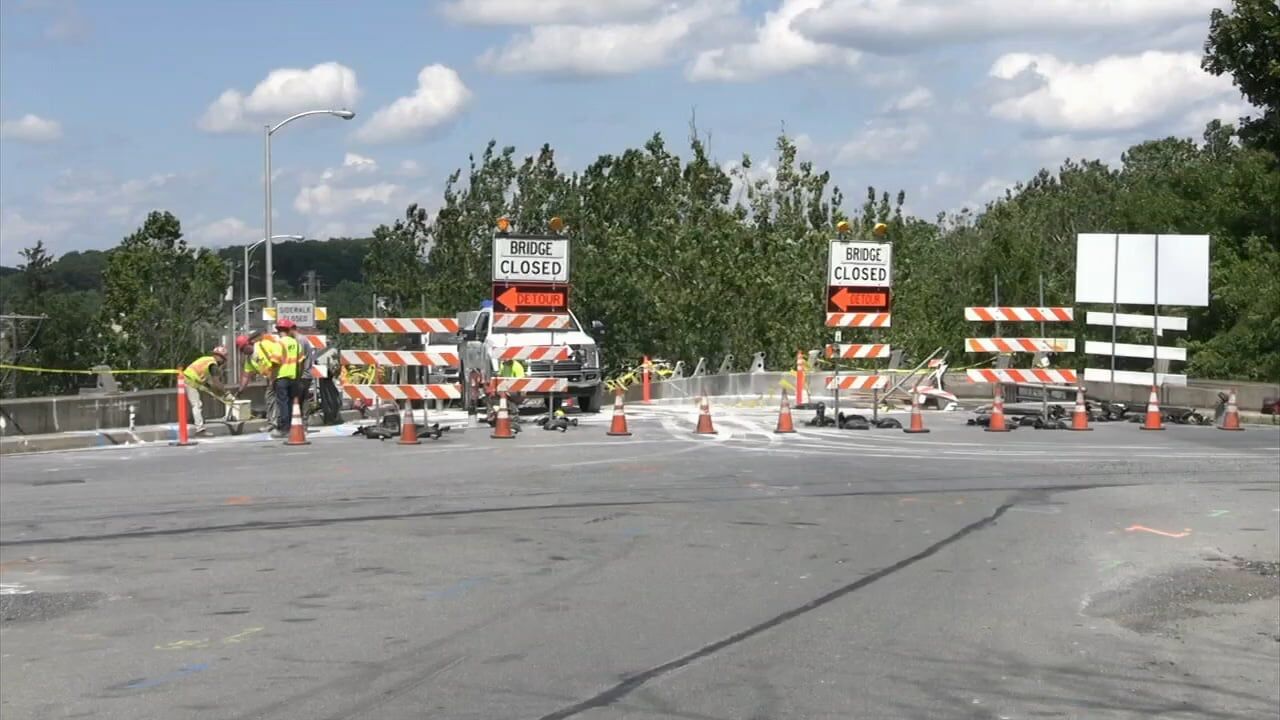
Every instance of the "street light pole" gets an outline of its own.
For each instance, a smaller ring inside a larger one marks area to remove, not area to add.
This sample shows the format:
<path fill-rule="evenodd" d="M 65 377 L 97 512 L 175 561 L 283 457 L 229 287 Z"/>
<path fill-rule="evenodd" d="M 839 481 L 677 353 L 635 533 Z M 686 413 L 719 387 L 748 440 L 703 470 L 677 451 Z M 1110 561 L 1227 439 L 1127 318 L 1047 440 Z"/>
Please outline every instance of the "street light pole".
<path fill-rule="evenodd" d="M 264 240 L 259 240 L 245 246 L 244 250 L 243 287 L 243 298 L 249 298 L 250 269 L 250 255 L 255 248 L 263 244 Z M 305 238 L 300 235 L 270 235 L 272 243 L 268 243 L 268 247 L 277 240 L 287 239 L 300 241 Z M 246 300 L 244 304 L 243 319 L 243 325 L 247 332 L 250 322 L 250 304 Z M 270 288 L 270 277 L 268 273 L 268 286 L 267 293 L 269 298 Z"/>
<path fill-rule="evenodd" d="M 325 109 L 300 112 L 274 125 L 264 125 L 264 241 L 266 245 L 266 301 L 268 306 L 274 306 L 275 302 L 273 283 L 273 259 L 271 242 L 272 210 L 271 171 L 271 136 L 287 124 L 297 119 L 311 115 L 328 114 L 348 121 L 355 117 L 355 112 L 345 109 Z"/>

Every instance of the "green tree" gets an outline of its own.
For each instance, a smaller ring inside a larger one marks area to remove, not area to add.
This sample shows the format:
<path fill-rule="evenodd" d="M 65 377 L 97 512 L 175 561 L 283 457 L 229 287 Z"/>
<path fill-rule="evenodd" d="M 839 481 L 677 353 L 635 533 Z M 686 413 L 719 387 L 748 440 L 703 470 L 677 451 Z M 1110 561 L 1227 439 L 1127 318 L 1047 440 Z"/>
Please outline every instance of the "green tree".
<path fill-rule="evenodd" d="M 104 298 L 98 334 L 105 355 L 114 367 L 147 369 L 171 368 L 187 363 L 207 348 L 198 347 L 198 326 L 221 323 L 221 294 L 226 281 L 226 269 L 216 256 L 208 251 L 189 247 L 182 235 L 180 222 L 171 212 L 151 212 L 140 228 L 109 253 L 104 276 Z M 165 384 L 169 379 L 143 375 L 141 385 Z"/>
<path fill-rule="evenodd" d="M 20 254 L 25 262 L 19 266 L 25 288 L 27 306 L 32 309 L 37 308 L 52 286 L 52 267 L 54 263 L 53 259 L 45 249 L 43 241 L 39 240 L 34 246 L 21 250 Z"/>
<path fill-rule="evenodd" d="M 1202 68 L 1216 75 L 1231 74 L 1236 85 L 1251 103 L 1261 109 L 1262 116 L 1241 119 L 1240 136 L 1246 143 L 1269 150 L 1276 158 L 1280 159 L 1280 5 L 1274 0 L 1234 0 L 1229 14 L 1218 8 L 1211 11 L 1209 36 L 1206 42 Z"/>

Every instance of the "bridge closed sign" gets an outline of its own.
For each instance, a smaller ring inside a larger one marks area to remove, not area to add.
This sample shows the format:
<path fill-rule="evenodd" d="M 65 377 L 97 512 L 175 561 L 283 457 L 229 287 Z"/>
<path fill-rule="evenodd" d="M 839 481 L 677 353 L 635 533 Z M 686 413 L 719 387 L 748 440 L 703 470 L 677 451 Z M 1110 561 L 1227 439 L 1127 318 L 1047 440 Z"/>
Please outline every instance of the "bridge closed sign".
<path fill-rule="evenodd" d="M 493 246 L 493 264 L 492 279 L 496 282 L 528 282 L 554 284 L 567 284 L 569 279 L 569 242 L 567 238 L 548 236 L 522 236 L 501 234 L 494 237 Z"/>
<path fill-rule="evenodd" d="M 831 241 L 829 253 L 829 269 L 828 286 L 833 287 L 860 287 L 887 288 L 892 286 L 892 245 L 887 243 Z"/>

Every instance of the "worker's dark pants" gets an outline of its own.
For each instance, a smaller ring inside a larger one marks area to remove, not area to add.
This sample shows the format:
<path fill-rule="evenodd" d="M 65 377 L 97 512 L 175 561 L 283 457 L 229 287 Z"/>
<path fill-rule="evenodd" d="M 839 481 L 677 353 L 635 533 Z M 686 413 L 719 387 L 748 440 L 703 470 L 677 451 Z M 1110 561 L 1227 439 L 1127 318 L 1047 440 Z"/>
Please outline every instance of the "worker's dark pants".
<path fill-rule="evenodd" d="M 274 391 L 278 410 L 279 424 L 276 429 L 283 432 L 288 432 L 292 418 L 291 390 L 293 383 L 293 379 L 277 378 L 274 382 Z"/>

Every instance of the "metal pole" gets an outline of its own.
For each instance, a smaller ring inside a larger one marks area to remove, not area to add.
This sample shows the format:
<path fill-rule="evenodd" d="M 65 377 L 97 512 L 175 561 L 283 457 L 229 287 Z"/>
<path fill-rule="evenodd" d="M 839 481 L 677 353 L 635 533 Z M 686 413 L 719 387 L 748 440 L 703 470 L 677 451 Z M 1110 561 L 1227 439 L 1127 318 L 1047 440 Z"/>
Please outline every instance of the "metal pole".
<path fill-rule="evenodd" d="M 993 305 L 999 308 L 1000 302 L 999 287 L 998 272 L 993 275 Z M 1002 337 L 1001 323 L 997 320 L 995 324 L 995 337 Z"/>
<path fill-rule="evenodd" d="M 1119 235 L 1115 234 L 1113 249 L 1113 300 L 1111 334 L 1110 371 L 1110 400 L 1113 405 L 1116 401 L 1116 382 L 1115 378 L 1116 366 L 1117 319 L 1118 313 L 1118 279 Z"/>
<path fill-rule="evenodd" d="M 244 303 L 243 318 L 243 326 L 247 333 L 250 324 L 249 293 L 250 274 L 249 263 L 251 245 L 247 244 L 244 247 L 243 291 L 243 299 Z"/>
<path fill-rule="evenodd" d="M 1048 418 L 1047 384 L 1041 384 L 1042 396 L 1042 417 L 1046 423 Z M 1044 294 L 1044 280 L 1042 272 L 1039 276 L 1039 282 L 1038 301 L 1040 307 L 1044 307 L 1045 303 Z M 1046 336 L 1045 324 L 1042 320 L 1040 324 L 1040 337 L 1042 338 Z"/>
<path fill-rule="evenodd" d="M 228 344 L 232 346 L 232 349 L 228 350 L 228 363 L 230 366 L 230 382 L 235 383 L 239 381 L 239 363 L 230 360 L 230 358 L 238 358 L 238 350 L 234 349 L 234 345 L 236 334 L 236 316 L 234 303 L 232 303 L 230 314 L 230 333 Z"/>
<path fill-rule="evenodd" d="M 264 242 L 266 246 L 265 271 L 265 294 L 267 306 L 274 307 L 273 269 L 273 259 L 271 238 L 272 232 L 272 203 L 271 180 L 271 125 L 265 125 L 264 131 Z"/>
<path fill-rule="evenodd" d="M 1158 376 L 1158 371 L 1159 307 L 1159 234 L 1155 234 L 1154 239 L 1153 255 L 1154 259 L 1153 306 L 1154 310 L 1152 334 L 1153 360 L 1152 375 L 1154 387 L 1159 387 Z"/>

